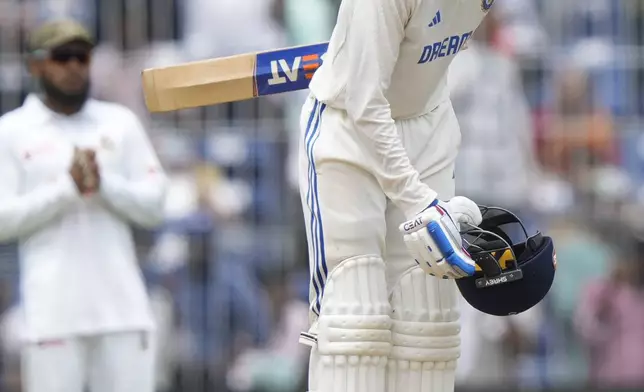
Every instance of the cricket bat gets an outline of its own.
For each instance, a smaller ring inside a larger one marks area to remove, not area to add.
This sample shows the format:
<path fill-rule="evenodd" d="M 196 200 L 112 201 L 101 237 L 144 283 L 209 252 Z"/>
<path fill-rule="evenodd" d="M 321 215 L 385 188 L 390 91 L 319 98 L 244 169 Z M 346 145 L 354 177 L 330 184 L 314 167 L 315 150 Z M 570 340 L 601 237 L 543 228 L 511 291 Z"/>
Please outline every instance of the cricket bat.
<path fill-rule="evenodd" d="M 328 46 L 327 42 L 310 45 L 299 46 L 192 62 L 165 67 L 146 69 L 142 71 L 142 81 L 146 106 L 150 112 L 165 112 L 213 105 L 250 99 L 263 96 L 305 89 L 307 88 L 314 73 L 322 63 L 322 57 Z"/>

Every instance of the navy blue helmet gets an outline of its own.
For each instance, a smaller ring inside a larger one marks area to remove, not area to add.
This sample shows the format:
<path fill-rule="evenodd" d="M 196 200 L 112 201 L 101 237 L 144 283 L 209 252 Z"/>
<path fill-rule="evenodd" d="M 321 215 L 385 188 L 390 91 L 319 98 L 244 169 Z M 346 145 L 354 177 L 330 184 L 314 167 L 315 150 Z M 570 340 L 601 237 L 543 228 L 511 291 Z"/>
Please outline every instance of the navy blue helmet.
<path fill-rule="evenodd" d="M 470 305 L 482 312 L 498 316 L 505 316 L 522 313 L 539 303 L 550 290 L 555 276 L 556 264 L 556 255 L 552 239 L 539 232 L 529 236 L 525 227 L 518 217 L 510 211 L 496 207 L 479 206 L 483 219 L 479 226 L 462 227 L 463 245 L 477 265 L 476 272 L 473 276 L 455 280 L 460 291 Z M 512 227 L 520 229 L 521 241 L 513 242 L 510 235 Z"/>

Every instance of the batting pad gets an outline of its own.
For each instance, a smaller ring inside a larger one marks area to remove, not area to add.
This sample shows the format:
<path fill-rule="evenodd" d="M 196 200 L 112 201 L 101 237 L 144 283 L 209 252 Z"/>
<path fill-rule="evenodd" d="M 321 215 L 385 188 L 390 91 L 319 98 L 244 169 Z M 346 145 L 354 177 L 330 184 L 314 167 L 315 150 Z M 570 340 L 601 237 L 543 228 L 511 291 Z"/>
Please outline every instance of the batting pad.
<path fill-rule="evenodd" d="M 387 384 L 386 392 L 453 392 L 455 375 L 456 361 L 460 354 L 460 332 L 457 289 L 453 280 L 438 279 L 428 275 L 420 267 L 415 267 L 404 275 L 392 293 L 391 303 L 393 308 L 392 337 L 393 347 L 388 361 Z"/>
<path fill-rule="evenodd" d="M 309 373 L 309 391 L 316 392 L 385 392 L 385 378 L 387 359 L 391 349 L 391 329 L 390 306 L 387 296 L 384 262 L 378 257 L 356 257 L 345 261 L 332 271 L 327 280 L 321 310 L 314 333 L 317 337 L 317 343 L 312 349 Z"/>

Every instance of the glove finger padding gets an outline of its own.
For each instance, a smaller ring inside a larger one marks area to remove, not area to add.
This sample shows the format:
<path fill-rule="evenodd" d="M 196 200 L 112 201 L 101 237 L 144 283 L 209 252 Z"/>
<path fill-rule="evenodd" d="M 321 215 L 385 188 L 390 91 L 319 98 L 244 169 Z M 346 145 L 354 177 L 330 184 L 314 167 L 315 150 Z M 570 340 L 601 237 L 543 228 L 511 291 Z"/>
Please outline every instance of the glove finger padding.
<path fill-rule="evenodd" d="M 404 235 L 403 239 L 406 247 L 411 255 L 419 266 L 423 267 L 428 261 L 424 258 L 424 252 L 425 254 L 423 241 L 419 239 L 418 233 L 413 233 L 406 235 Z M 431 263 L 427 266 L 431 269 Z"/>
<path fill-rule="evenodd" d="M 459 234 L 457 238 L 452 234 L 453 230 L 447 229 L 443 221 L 434 221 L 427 224 L 427 231 L 447 263 L 451 267 L 453 272 L 459 277 L 472 276 L 475 271 L 475 264 L 466 251 L 460 245 L 461 239 Z"/>
<path fill-rule="evenodd" d="M 434 240 L 433 236 L 431 236 L 428 229 L 422 229 L 417 232 L 420 239 L 420 248 L 424 250 L 424 253 L 429 255 L 425 258 L 430 259 L 427 264 L 431 266 L 432 274 L 441 277 L 445 276 L 452 277 L 451 269 L 450 265 L 446 261 L 444 255 L 437 243 Z"/>
<path fill-rule="evenodd" d="M 404 241 L 408 249 L 419 265 L 426 272 L 440 277 L 457 278 L 474 275 L 475 270 L 475 263 L 462 247 L 462 240 L 455 223 L 443 208 L 439 206 L 429 208 L 416 218 L 402 224 L 399 229 L 404 233 Z"/>

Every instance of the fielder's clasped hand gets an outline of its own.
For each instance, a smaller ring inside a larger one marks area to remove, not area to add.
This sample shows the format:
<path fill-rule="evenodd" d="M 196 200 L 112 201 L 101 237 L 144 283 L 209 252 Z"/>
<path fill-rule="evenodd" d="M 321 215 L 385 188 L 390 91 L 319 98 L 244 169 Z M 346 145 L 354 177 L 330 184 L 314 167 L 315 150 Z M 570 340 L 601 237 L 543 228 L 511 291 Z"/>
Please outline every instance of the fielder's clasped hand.
<path fill-rule="evenodd" d="M 436 201 L 414 218 L 405 222 L 400 226 L 400 230 L 403 234 L 405 244 L 417 263 L 425 272 L 438 277 L 454 279 L 471 276 L 475 273 L 475 263 L 463 247 L 462 240 L 459 230 L 460 224 L 478 225 L 483 220 L 478 206 L 471 200 L 462 196 L 458 196 L 447 202 Z"/>
<path fill-rule="evenodd" d="M 94 150 L 88 149 L 83 149 L 75 148 L 70 170 L 69 171 L 80 193 L 84 195 L 95 193 L 98 189 L 100 182 L 100 173 L 96 159 L 96 154 Z"/>

